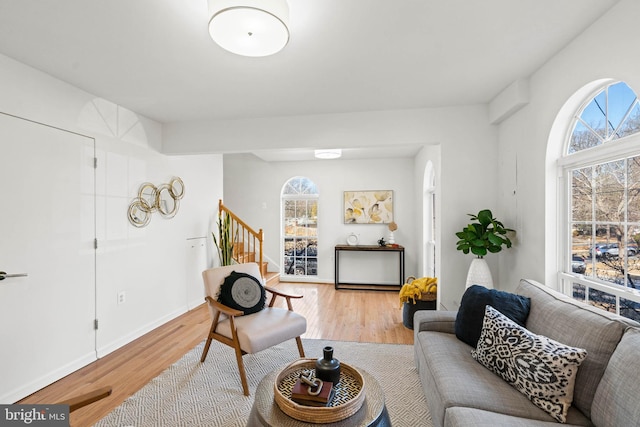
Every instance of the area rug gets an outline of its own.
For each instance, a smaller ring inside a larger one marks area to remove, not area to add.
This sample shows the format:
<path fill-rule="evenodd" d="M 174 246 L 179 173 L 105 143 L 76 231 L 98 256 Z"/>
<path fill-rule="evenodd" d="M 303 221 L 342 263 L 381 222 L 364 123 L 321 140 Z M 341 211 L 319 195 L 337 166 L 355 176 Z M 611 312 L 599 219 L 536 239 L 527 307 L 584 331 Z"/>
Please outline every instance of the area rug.
<path fill-rule="evenodd" d="M 120 427 L 197 426 L 244 427 L 248 419 L 257 385 L 267 373 L 284 367 L 297 358 L 298 354 L 294 340 L 282 344 L 255 354 L 243 356 L 251 395 L 247 397 L 243 394 L 234 354 L 231 348 L 214 341 L 211 346 L 207 359 L 203 364 L 199 360 L 205 342 L 201 343 L 97 423 L 97 427 Z M 393 427 L 431 427 L 432 423 L 413 359 L 413 347 L 409 345 L 380 344 L 303 339 L 306 357 L 316 358 L 322 356 L 322 348 L 328 345 L 334 347 L 334 357 L 342 362 L 365 370 L 376 378 L 383 389 L 387 407 Z"/>

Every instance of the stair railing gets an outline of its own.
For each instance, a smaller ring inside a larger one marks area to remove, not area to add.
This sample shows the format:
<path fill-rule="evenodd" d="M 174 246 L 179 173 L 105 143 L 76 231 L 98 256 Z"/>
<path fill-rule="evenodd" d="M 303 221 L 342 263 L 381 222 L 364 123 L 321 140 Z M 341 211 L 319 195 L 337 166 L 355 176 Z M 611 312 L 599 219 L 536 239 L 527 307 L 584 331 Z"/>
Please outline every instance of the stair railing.
<path fill-rule="evenodd" d="M 263 267 L 263 230 L 256 231 L 247 224 L 223 204 L 220 198 L 219 207 L 218 218 L 223 218 L 224 214 L 229 221 L 230 235 L 234 239 L 233 244 L 233 252 L 232 257 L 237 263 L 253 262 L 257 262 L 260 268 L 261 273 L 264 278 L 265 274 Z"/>

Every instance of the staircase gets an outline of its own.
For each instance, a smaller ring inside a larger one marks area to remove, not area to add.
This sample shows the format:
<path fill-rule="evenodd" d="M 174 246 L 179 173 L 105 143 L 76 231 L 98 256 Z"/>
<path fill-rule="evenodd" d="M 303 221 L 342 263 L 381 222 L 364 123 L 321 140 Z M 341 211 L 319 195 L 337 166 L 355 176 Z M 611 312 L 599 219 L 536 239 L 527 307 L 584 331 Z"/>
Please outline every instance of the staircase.
<path fill-rule="evenodd" d="M 262 276 L 268 285 L 273 285 L 279 282 L 280 273 L 268 271 L 268 262 L 263 260 L 263 230 L 256 231 L 248 225 L 219 200 L 219 208 L 218 217 L 224 221 L 228 221 L 229 232 L 229 236 L 232 246 L 232 259 L 238 263 L 256 262 L 259 264 Z M 222 236 L 218 235 L 218 242 L 222 242 Z"/>

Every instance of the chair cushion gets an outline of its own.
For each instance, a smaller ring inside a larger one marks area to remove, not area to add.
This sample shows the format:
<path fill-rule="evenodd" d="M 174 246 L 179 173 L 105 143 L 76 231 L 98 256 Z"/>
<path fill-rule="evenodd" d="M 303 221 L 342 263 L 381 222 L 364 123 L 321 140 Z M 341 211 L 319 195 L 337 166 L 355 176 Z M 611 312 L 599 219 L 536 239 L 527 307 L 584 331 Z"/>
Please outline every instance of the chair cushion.
<path fill-rule="evenodd" d="M 258 280 L 250 274 L 232 271 L 225 279 L 219 290 L 218 301 L 226 306 L 243 311 L 245 315 L 255 313 L 260 311 L 264 308 L 266 301 L 266 293 L 264 288 Z"/>
<path fill-rule="evenodd" d="M 305 333 L 307 324 L 305 317 L 292 311 L 282 308 L 272 307 L 268 307 L 263 310 L 254 314 L 236 317 L 234 322 L 236 327 L 241 349 L 247 353 L 254 353 L 299 336 Z M 232 337 L 229 319 L 227 318 L 219 323 L 216 332 L 230 338 Z"/>
<path fill-rule="evenodd" d="M 486 306 L 490 305 L 507 317 L 519 325 L 524 327 L 530 310 L 530 298 L 506 292 L 493 289 L 488 289 L 479 285 L 472 285 L 465 292 L 462 297 L 461 304 L 456 317 L 455 328 L 455 335 L 462 341 L 474 347 L 476 347 L 481 332 Z"/>
<path fill-rule="evenodd" d="M 534 404 L 548 413 L 559 422 L 566 422 L 567 412 L 572 403 L 575 380 L 578 368 L 587 355 L 585 350 L 565 345 L 545 337 L 534 334 L 512 321 L 490 306 L 487 305 L 481 335 L 476 349 L 471 351 L 473 358 L 498 375 L 530 399 Z"/>

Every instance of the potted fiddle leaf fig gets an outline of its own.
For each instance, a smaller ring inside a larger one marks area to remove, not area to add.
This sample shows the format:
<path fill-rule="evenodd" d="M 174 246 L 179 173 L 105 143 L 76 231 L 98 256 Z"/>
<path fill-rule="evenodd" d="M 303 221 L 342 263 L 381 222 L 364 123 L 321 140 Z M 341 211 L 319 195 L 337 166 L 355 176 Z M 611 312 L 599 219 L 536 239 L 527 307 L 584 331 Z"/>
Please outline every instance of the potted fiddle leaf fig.
<path fill-rule="evenodd" d="M 495 218 L 490 210 L 487 209 L 479 211 L 477 215 L 468 214 L 472 221 L 459 232 L 455 233 L 459 240 L 457 242 L 457 249 L 466 254 L 471 253 L 477 256 L 472 262 L 467 277 L 467 287 L 473 284 L 478 284 L 483 285 L 489 288 L 493 287 L 493 283 L 490 270 L 484 258 L 489 253 L 499 253 L 504 247 L 509 248 L 513 245 L 507 233 L 515 231 L 505 227 L 503 223 Z"/>
<path fill-rule="evenodd" d="M 473 222 L 464 227 L 462 231 L 455 233 L 458 238 L 457 249 L 463 251 L 466 255 L 470 252 L 481 258 L 490 253 L 501 252 L 503 245 L 510 249 L 512 243 L 506 233 L 515 231 L 505 227 L 503 223 L 495 218 L 490 210 L 486 209 L 481 211 L 476 215 L 468 214 Z"/>

